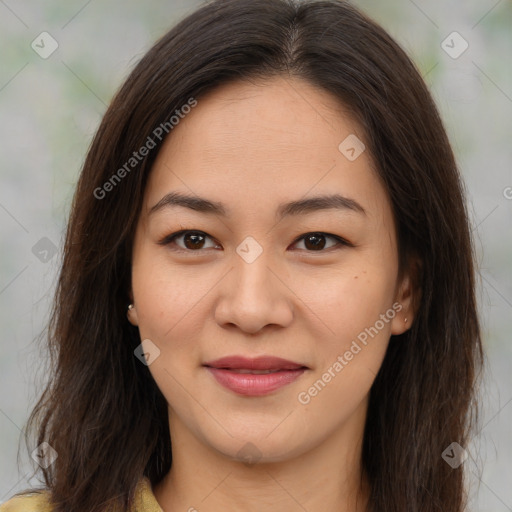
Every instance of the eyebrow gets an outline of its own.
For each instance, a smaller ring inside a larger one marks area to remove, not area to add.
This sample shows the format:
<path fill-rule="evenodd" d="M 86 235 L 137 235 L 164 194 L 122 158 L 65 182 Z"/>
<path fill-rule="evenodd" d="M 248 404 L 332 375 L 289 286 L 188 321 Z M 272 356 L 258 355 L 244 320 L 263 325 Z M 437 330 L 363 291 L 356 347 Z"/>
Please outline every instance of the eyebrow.
<path fill-rule="evenodd" d="M 279 221 L 285 217 L 301 215 L 318 211 L 335 209 L 345 211 L 350 211 L 366 215 L 365 209 L 356 201 L 338 194 L 324 195 L 282 203 L 278 207 L 276 215 Z M 225 217 L 229 217 L 231 212 L 220 202 L 208 200 L 208 199 L 176 192 L 169 192 L 153 206 L 149 209 L 149 216 L 165 208 L 170 208 L 179 206 L 203 213 Z"/>

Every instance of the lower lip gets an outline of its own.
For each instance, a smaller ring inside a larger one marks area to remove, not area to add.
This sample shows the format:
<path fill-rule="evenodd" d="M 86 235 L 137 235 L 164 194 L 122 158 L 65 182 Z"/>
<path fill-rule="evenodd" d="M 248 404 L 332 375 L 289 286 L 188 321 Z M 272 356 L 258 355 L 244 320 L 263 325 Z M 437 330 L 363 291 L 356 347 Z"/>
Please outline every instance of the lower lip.
<path fill-rule="evenodd" d="M 238 373 L 232 370 L 206 367 L 220 384 L 234 392 L 242 395 L 251 396 L 259 396 L 268 394 L 294 381 L 304 373 L 305 368 L 294 370 L 284 370 L 273 373 L 263 374 L 258 374 Z"/>

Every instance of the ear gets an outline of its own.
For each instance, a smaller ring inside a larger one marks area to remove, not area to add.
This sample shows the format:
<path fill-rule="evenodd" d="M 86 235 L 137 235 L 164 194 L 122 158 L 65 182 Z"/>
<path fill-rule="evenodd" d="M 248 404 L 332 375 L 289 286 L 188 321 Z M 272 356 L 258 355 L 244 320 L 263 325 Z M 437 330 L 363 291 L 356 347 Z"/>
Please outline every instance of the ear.
<path fill-rule="evenodd" d="M 402 334 L 409 329 L 414 321 L 419 306 L 421 295 L 420 280 L 422 264 L 419 258 L 415 257 L 410 259 L 407 270 L 404 273 L 397 286 L 397 291 L 395 295 L 395 304 L 394 308 L 397 313 L 391 323 L 391 333 L 394 335 Z"/>

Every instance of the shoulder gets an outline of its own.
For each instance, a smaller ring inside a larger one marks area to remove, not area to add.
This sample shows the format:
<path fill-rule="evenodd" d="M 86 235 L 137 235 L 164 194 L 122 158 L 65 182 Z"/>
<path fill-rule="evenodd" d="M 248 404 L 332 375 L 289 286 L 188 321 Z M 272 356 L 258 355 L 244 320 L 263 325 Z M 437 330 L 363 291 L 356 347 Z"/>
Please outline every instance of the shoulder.
<path fill-rule="evenodd" d="M 53 508 L 49 500 L 50 492 L 43 490 L 12 497 L 10 500 L 0 505 L 0 512 L 52 512 Z M 152 486 L 148 477 L 143 477 L 139 482 L 136 489 L 133 512 L 163 512 L 153 493 Z"/>
<path fill-rule="evenodd" d="M 0 512 L 51 512 L 52 508 L 48 500 L 48 494 L 46 491 L 42 491 L 13 497 L 6 502 L 0 505 Z"/>

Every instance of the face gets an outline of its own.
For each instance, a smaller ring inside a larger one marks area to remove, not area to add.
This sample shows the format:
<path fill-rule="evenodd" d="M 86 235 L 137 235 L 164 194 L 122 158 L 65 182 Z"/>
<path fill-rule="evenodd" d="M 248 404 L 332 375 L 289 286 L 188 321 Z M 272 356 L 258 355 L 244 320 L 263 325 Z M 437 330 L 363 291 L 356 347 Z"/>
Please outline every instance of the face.
<path fill-rule="evenodd" d="M 184 433 L 220 454 L 237 459 L 258 458 L 262 461 L 279 461 L 303 453 L 344 432 L 362 431 L 369 390 L 383 361 L 390 335 L 402 333 L 411 322 L 409 277 L 399 279 L 397 242 L 390 202 L 367 153 L 356 139 L 364 142 L 364 135 L 331 95 L 297 79 L 274 78 L 264 83 L 236 83 L 221 87 L 198 101 L 198 105 L 177 125 L 161 149 L 149 177 L 133 247 L 132 296 L 135 307 L 129 314 L 130 321 L 139 327 L 151 373 L 168 402 L 171 434 Z"/>

